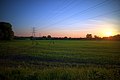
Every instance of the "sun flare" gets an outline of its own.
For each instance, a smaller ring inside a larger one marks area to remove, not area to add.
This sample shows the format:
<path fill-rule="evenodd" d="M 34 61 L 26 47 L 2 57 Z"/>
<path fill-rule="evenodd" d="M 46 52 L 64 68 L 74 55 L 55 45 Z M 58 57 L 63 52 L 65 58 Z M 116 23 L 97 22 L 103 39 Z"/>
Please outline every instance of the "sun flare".
<path fill-rule="evenodd" d="M 112 31 L 106 31 L 105 34 L 107 37 L 112 36 L 113 32 L 112 34 Z"/>
<path fill-rule="evenodd" d="M 117 33 L 112 29 L 106 29 L 102 30 L 102 36 L 104 37 L 108 37 L 113 36 Z"/>
<path fill-rule="evenodd" d="M 101 36 L 104 37 L 108 37 L 116 35 L 118 32 L 116 28 L 116 25 L 115 24 L 104 22 L 106 23 L 104 23 L 100 26 L 101 30 L 100 28 L 101 34 Z"/>

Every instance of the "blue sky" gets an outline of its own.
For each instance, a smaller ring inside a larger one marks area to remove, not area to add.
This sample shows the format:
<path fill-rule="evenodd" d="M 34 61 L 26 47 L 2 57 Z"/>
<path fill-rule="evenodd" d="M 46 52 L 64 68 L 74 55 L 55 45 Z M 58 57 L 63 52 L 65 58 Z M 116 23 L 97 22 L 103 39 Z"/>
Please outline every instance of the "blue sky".
<path fill-rule="evenodd" d="M 13 26 L 13 29 L 15 33 L 15 35 L 20 36 L 31 36 L 32 34 L 32 28 L 35 27 L 36 32 L 36 36 L 50 35 L 54 37 L 62 37 L 66 36 L 71 37 L 85 37 L 86 34 L 89 33 L 103 37 L 104 36 L 110 36 L 105 33 L 107 33 L 111 32 L 112 34 L 110 35 L 120 34 L 120 9 L 119 4 L 120 6 L 120 0 L 0 0 L 0 21 L 10 22 Z"/>

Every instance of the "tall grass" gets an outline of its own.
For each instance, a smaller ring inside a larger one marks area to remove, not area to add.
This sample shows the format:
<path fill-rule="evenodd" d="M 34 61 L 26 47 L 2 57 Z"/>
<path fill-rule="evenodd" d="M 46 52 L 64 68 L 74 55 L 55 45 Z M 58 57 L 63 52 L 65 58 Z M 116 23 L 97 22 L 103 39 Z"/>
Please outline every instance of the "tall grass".
<path fill-rule="evenodd" d="M 120 46 L 120 42 L 118 41 L 89 41 L 69 40 L 55 40 L 53 45 L 52 43 L 51 45 L 52 40 L 40 40 L 36 41 L 34 45 L 32 45 L 32 42 L 28 40 L 23 40 L 19 41 L 15 41 L 7 42 L 0 41 L 0 80 L 5 80 L 3 79 L 10 80 L 120 80 L 119 75 L 120 77 L 120 52 L 119 48 Z"/>

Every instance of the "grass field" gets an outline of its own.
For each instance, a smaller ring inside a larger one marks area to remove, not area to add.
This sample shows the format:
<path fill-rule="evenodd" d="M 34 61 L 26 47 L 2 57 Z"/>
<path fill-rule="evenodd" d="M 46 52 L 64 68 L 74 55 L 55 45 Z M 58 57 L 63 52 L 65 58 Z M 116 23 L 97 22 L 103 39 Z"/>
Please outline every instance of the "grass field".
<path fill-rule="evenodd" d="M 54 40 L 54 44 L 53 45 L 53 40 L 36 40 L 33 45 L 31 40 L 17 40 L 15 41 L 0 41 L 0 80 L 120 80 L 120 41 L 96 41 L 68 40 Z"/>

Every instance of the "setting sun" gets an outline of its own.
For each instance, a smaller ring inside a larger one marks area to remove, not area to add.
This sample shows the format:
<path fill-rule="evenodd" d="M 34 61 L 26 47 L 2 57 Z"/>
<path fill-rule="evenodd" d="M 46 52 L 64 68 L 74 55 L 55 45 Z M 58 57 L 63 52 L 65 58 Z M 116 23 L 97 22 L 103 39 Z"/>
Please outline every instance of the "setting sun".
<path fill-rule="evenodd" d="M 111 31 L 107 31 L 106 33 L 105 31 L 105 34 L 107 37 L 112 36 L 112 32 Z"/>
<path fill-rule="evenodd" d="M 116 24 L 115 26 L 114 24 L 105 22 L 105 24 L 104 22 L 102 26 L 99 26 L 102 28 L 100 30 L 101 36 L 106 37 L 114 36 L 114 35 L 118 33 L 116 28 Z"/>
<path fill-rule="evenodd" d="M 114 29 L 106 29 L 102 30 L 102 35 L 103 37 L 107 37 L 115 35 L 116 33 Z"/>

